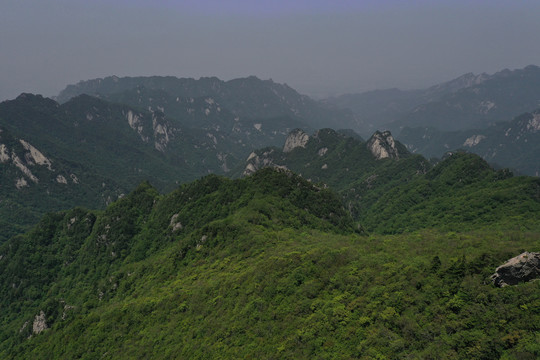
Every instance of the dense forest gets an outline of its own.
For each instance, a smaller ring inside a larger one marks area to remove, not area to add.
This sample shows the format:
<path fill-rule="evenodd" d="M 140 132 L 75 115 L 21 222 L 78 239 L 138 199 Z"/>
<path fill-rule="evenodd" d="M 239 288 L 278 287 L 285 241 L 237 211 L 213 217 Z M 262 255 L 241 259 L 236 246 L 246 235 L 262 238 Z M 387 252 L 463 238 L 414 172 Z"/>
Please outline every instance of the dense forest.
<path fill-rule="evenodd" d="M 5 358 L 65 359 L 126 358 L 349 358 L 372 359 L 416 358 L 431 359 L 532 359 L 540 357 L 540 281 L 498 288 L 489 279 L 497 266 L 523 251 L 540 251 L 540 229 L 537 221 L 540 210 L 540 180 L 493 171 L 477 157 L 459 153 L 438 164 L 416 180 L 395 187 L 372 206 L 372 210 L 353 218 L 343 204 L 343 198 L 322 184 L 310 182 L 290 171 L 263 169 L 243 179 L 232 180 L 212 175 L 182 186 L 167 195 L 160 195 L 149 183 L 142 183 L 135 191 L 100 211 L 79 208 L 47 215 L 31 232 L 14 238 L 0 246 L 1 306 L 0 354 Z"/>

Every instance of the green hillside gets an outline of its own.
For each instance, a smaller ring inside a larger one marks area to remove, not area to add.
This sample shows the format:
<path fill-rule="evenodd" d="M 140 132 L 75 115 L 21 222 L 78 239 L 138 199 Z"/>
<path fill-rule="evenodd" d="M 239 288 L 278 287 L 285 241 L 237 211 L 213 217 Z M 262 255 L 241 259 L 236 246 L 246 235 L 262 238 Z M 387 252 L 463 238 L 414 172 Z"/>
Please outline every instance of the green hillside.
<path fill-rule="evenodd" d="M 330 129 L 322 129 L 311 136 L 303 146 L 298 146 L 287 152 L 276 148 L 266 148 L 253 153 L 246 162 L 244 173 L 267 166 L 290 169 L 308 179 L 326 184 L 340 195 L 349 212 L 367 233 L 393 234 L 432 228 L 447 231 L 499 228 L 531 229 L 537 226 L 540 209 L 540 178 L 515 176 L 507 169 L 495 170 L 479 156 L 461 151 L 450 153 L 445 159 L 434 165 L 420 155 L 411 154 L 398 142 L 392 140 L 398 156 L 377 159 L 370 150 L 373 137 L 366 142 L 338 133 Z"/>
<path fill-rule="evenodd" d="M 525 250 L 540 251 L 538 195 L 529 178 L 508 178 L 479 164 L 471 172 L 466 154 L 429 170 L 421 180 L 446 193 L 482 182 L 484 192 L 524 190 L 517 199 L 500 199 L 505 212 L 517 211 L 530 228 L 516 228 L 510 217 L 496 229 L 480 214 L 471 221 L 483 230 L 443 231 L 429 226 L 399 235 L 381 235 L 375 226 L 370 236 L 361 233 L 336 194 L 289 172 L 264 169 L 242 180 L 230 180 L 212 175 L 182 186 L 164 197 L 147 183 L 101 212 L 79 208 L 46 216 L 30 233 L 12 239 L 0 246 L 1 301 L 0 354 L 3 358 L 61 359 L 142 358 L 240 358 L 273 359 L 277 358 L 444 359 L 532 359 L 540 356 L 540 281 L 496 289 L 488 279 L 497 265 Z M 397 200 L 410 194 L 405 186 L 391 197 Z M 390 219 L 402 216 L 399 208 L 386 214 Z M 48 328 L 38 333 L 34 328 L 45 323 Z M 457 201 L 454 212 L 463 210 Z M 483 197 L 488 205 L 492 197 Z"/>

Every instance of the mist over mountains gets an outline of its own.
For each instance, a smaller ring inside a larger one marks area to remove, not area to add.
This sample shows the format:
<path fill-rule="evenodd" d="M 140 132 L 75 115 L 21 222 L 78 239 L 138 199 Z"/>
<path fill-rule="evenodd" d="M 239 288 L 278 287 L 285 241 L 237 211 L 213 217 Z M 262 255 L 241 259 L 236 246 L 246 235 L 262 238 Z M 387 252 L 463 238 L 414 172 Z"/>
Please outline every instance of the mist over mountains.
<path fill-rule="evenodd" d="M 452 131 L 486 127 L 500 121 L 506 121 L 523 113 L 533 111 L 540 107 L 539 87 L 540 81 L 540 67 L 531 65 L 522 69 L 510 70 L 506 69 L 491 75 L 483 73 L 479 75 L 469 73 L 453 80 L 424 89 L 403 91 L 398 89 L 380 90 L 356 94 L 349 94 L 326 100 L 336 105 L 353 110 L 361 120 L 372 128 L 386 128 L 398 133 L 403 127 L 430 127 L 442 130 Z"/>
<path fill-rule="evenodd" d="M 225 81 L 212 77 L 197 80 L 162 77 L 107 78 L 84 81 L 68 86 L 53 100 L 30 94 L 0 104 L 0 124 L 2 128 L 3 202 L 5 237 L 20 231 L 20 227 L 37 221 L 43 211 L 59 210 L 67 205 L 102 206 L 133 189 L 140 181 L 148 180 L 162 191 L 169 191 L 177 185 L 209 173 L 241 175 L 244 161 L 254 150 L 270 146 L 282 146 L 291 130 L 300 128 L 308 134 L 322 128 L 349 129 L 349 136 L 371 138 L 376 126 L 394 128 L 396 136 L 410 151 L 437 158 L 452 150 L 463 149 L 474 152 L 498 167 L 509 167 L 521 174 L 538 175 L 536 112 L 520 114 L 523 109 L 534 110 L 538 103 L 540 69 L 533 65 L 520 70 L 505 70 L 492 75 L 466 74 L 452 81 L 415 91 L 383 90 L 318 101 L 313 100 L 286 85 L 251 77 Z M 449 134 L 444 130 L 453 127 L 462 129 Z M 511 123 L 505 114 L 519 115 Z"/>
<path fill-rule="evenodd" d="M 532 65 L 519 70 L 477 75 L 471 74 L 423 90 L 380 90 L 316 101 L 285 85 L 252 76 L 226 81 L 213 77 L 194 79 L 170 77 L 107 77 L 70 84 L 53 99 L 27 93 L 0 104 L 0 285 L 0 355 L 4 358 L 286 358 L 539 358 L 539 297 L 536 265 L 512 260 L 518 274 L 512 286 L 500 287 L 492 281 L 496 267 L 522 253 L 536 260 L 540 242 L 540 163 L 540 68 Z"/>

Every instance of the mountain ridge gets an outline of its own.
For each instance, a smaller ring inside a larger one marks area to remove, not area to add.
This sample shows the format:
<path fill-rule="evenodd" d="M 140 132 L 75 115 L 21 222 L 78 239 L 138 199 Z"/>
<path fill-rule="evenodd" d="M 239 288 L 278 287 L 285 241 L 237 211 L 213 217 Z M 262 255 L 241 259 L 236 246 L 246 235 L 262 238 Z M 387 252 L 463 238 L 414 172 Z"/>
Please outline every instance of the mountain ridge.
<path fill-rule="evenodd" d="M 495 267 L 521 248 L 537 243 L 539 233 L 492 229 L 492 222 L 482 222 L 471 232 L 467 232 L 458 218 L 459 233 L 426 229 L 401 235 L 360 235 L 337 195 L 290 172 L 264 169 L 243 179 L 229 180 L 212 174 L 163 196 L 147 183 L 99 212 L 80 208 L 46 215 L 32 231 L 0 245 L 0 303 L 7 311 L 0 316 L 0 354 L 7 358 L 96 358 L 181 357 L 204 358 L 215 355 L 227 358 L 250 357 L 263 358 L 347 355 L 351 357 L 412 357 L 457 356 L 485 358 L 538 354 L 536 335 L 538 291 L 535 281 L 503 290 L 492 285 L 489 279 Z M 424 178 L 442 187 L 435 192 L 464 189 L 483 180 L 490 167 L 477 156 L 457 153 Z M 405 185 L 406 201 L 394 191 L 380 201 L 379 217 L 398 215 L 429 191 L 429 183 L 417 196 Z M 512 204 L 515 192 L 500 192 L 486 203 L 486 192 L 456 204 L 458 211 L 447 211 L 447 216 L 459 214 L 462 206 L 491 206 L 491 201 Z M 509 178 L 505 174 L 490 191 L 510 182 L 525 184 L 524 178 Z M 423 220 L 405 213 L 407 219 L 426 225 Z M 401 206 L 384 207 L 389 198 Z M 381 159 L 376 161 L 388 164 L 399 160 Z M 527 216 L 538 229 L 533 212 Z M 536 201 L 536 215 L 540 209 L 539 191 Z M 422 336 L 427 328 L 432 337 Z M 512 218 L 512 227 L 521 222 Z M 336 136 L 327 131 L 320 136 Z M 521 200 L 528 194 L 520 190 Z M 299 147 L 288 154 L 303 150 Z"/>
<path fill-rule="evenodd" d="M 500 122 L 483 129 L 475 129 L 450 132 L 440 131 L 430 128 L 404 128 L 399 137 L 406 145 L 409 150 L 416 153 L 420 153 L 428 157 L 439 157 L 446 152 L 451 150 L 462 149 L 478 154 L 487 161 L 500 167 L 508 167 L 522 174 L 539 177 L 540 171 L 540 164 L 536 155 L 540 150 L 540 110 L 530 111 L 515 117 L 511 121 Z"/>
<path fill-rule="evenodd" d="M 122 77 L 111 76 L 104 78 L 82 81 L 74 85 L 69 85 L 56 97 L 61 103 L 72 97 L 82 93 L 109 98 L 113 100 L 120 98 L 125 102 L 135 106 L 142 104 L 146 106 L 160 107 L 169 113 L 169 107 L 173 117 L 178 115 L 175 106 L 175 102 L 198 97 L 207 97 L 211 98 L 236 116 L 242 118 L 261 119 L 279 116 L 287 116 L 303 122 L 310 127 L 317 128 L 332 126 L 357 129 L 363 127 L 355 115 L 348 111 L 339 109 L 311 99 L 307 95 L 302 95 L 287 85 L 276 83 L 271 80 L 261 80 L 254 76 L 223 81 L 215 77 L 202 77 L 198 80 L 191 78 L 161 77 L 156 76 L 148 77 Z M 154 98 L 137 99 L 133 96 L 125 97 L 127 92 L 140 90 L 142 88 L 158 91 L 166 97 L 156 105 Z"/>
<path fill-rule="evenodd" d="M 392 89 L 372 91 L 359 94 L 348 94 L 324 100 L 337 106 L 353 110 L 373 130 L 377 128 L 386 128 L 398 134 L 402 127 L 411 127 L 428 126 L 447 131 L 463 130 L 473 128 L 484 128 L 496 122 L 536 108 L 540 105 L 540 89 L 538 85 L 540 77 L 540 66 L 530 65 L 520 69 L 511 70 L 505 69 L 490 75 L 483 73 L 479 75 L 469 73 L 452 80 L 423 89 L 407 90 Z"/>

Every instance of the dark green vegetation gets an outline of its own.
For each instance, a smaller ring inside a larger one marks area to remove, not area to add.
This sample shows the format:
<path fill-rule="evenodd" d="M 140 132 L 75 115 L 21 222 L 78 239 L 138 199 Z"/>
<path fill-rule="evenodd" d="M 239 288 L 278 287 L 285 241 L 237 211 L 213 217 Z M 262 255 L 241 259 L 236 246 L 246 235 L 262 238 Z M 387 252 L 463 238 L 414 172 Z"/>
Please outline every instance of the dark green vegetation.
<path fill-rule="evenodd" d="M 0 241 L 0 358 L 30 359 L 167 358 L 221 358 L 504 359 L 540 359 L 540 280 L 498 289 L 491 284 L 490 276 L 498 265 L 524 251 L 540 251 L 540 179 L 514 176 L 507 170 L 495 170 L 477 155 L 457 151 L 435 164 L 410 152 L 387 132 L 376 132 L 366 142 L 352 131 L 319 130 L 311 136 L 297 129 L 287 137 L 283 150 L 271 146 L 254 152 L 253 147 L 282 144 L 287 126 L 302 126 L 308 117 L 318 114 L 311 125 L 329 121 L 331 112 L 285 86 L 252 78 L 223 82 L 217 79 L 123 78 L 110 77 L 67 87 L 63 104 L 28 93 L 0 105 L 0 217 L 5 241 Z M 448 91 L 456 93 L 492 79 L 469 77 L 430 91 L 442 99 Z M 15 236 L 46 211 L 73 208 L 47 214 L 28 233 Z M 240 180 L 231 180 L 215 175 L 198 178 L 209 172 L 238 176 L 252 174 Z M 519 118 L 523 125 L 536 126 L 536 114 Z M 179 182 L 200 179 L 177 187 Z M 95 97 L 77 93 L 90 91 Z"/>
<path fill-rule="evenodd" d="M 367 210 L 362 218 L 366 227 L 384 233 L 390 233 L 430 228 L 458 231 L 480 229 L 489 224 L 489 228 L 507 229 L 511 228 L 524 230 L 536 228 L 540 211 L 540 179 L 528 177 L 514 177 L 506 170 L 495 171 L 483 160 L 474 154 L 456 153 L 439 163 L 424 175 L 412 179 L 405 184 L 385 191 Z"/>
<path fill-rule="evenodd" d="M 148 77 L 126 78 L 109 77 L 68 86 L 58 97 L 62 104 L 38 95 L 22 94 L 14 100 L 0 103 L 0 208 L 1 242 L 35 224 L 44 213 L 79 206 L 100 208 L 135 188 L 140 181 L 148 180 L 161 192 L 170 191 L 178 185 L 211 173 L 226 174 L 241 163 L 252 150 L 271 145 L 281 145 L 291 128 L 300 126 L 307 128 L 328 124 L 353 126 L 356 118 L 349 112 L 335 109 L 299 94 L 288 86 L 251 77 L 224 82 L 216 78 L 182 79 L 171 77 Z M 31 145 L 48 163 L 38 162 L 30 149 L 23 146 L 23 142 Z"/>
<path fill-rule="evenodd" d="M 447 151 L 464 148 L 479 155 L 487 161 L 500 167 L 507 167 L 520 173 L 533 176 L 540 176 L 540 139 L 540 109 L 532 112 L 528 112 L 516 117 L 511 121 L 497 123 L 485 129 L 465 130 L 450 132 L 441 131 L 433 128 L 404 128 L 401 132 L 399 138 L 410 150 L 428 157 L 439 157 Z"/>
<path fill-rule="evenodd" d="M 191 180 L 207 173 L 207 169 L 219 169 L 227 159 L 221 161 L 215 156 L 219 151 L 210 138 L 189 130 L 172 131 L 169 121 L 158 113 L 139 112 L 123 105 L 115 105 L 84 95 L 60 105 L 52 100 L 29 94 L 24 94 L 12 101 L 0 103 L 0 168 L 2 172 L 0 192 L 0 211 L 5 227 L 0 239 L 4 240 L 29 224 L 35 224 L 45 211 L 55 211 L 79 205 L 95 208 L 101 207 L 133 189 L 144 179 L 149 179 L 161 190 L 173 190 L 175 182 Z M 189 157 L 182 155 L 188 153 Z"/>
<path fill-rule="evenodd" d="M 273 147 L 257 151 L 248 162 L 246 169 L 255 168 L 262 164 L 287 168 L 309 179 L 327 184 L 341 195 L 348 209 L 365 231 L 391 234 L 428 228 L 436 228 L 447 231 L 472 230 L 486 226 L 503 228 L 534 228 L 540 208 L 540 179 L 529 177 L 515 177 L 507 170 L 494 170 L 477 155 L 461 152 L 457 152 L 433 166 L 423 157 L 411 154 L 398 142 L 393 142 L 398 157 L 376 159 L 368 147 L 372 140 L 365 142 L 343 135 L 328 128 L 315 133 L 303 147 L 299 146 L 288 153 Z"/>
<path fill-rule="evenodd" d="M 5 358 L 261 358 L 323 358 L 528 359 L 540 357 L 540 281 L 495 289 L 488 278 L 497 265 L 525 250 L 540 251 L 540 232 L 537 221 L 540 210 L 540 185 L 538 179 L 509 177 L 509 173 L 492 171 L 479 157 L 458 153 L 420 176 L 395 187 L 395 192 L 376 201 L 372 208 L 389 204 L 384 210 L 363 214 L 366 225 L 384 216 L 388 224 L 399 224 L 407 200 L 426 205 L 414 212 L 432 220 L 444 211 L 446 224 L 465 225 L 458 232 L 425 228 L 396 235 L 382 235 L 374 225 L 370 236 L 361 231 L 333 193 L 287 171 L 261 170 L 243 180 L 229 180 L 212 175 L 181 187 L 164 197 L 147 183 L 101 212 L 78 209 L 47 215 L 30 233 L 14 238 L 0 246 L 1 315 L 0 355 Z M 32 326 L 42 311 L 49 329 L 33 335 Z M 441 199 L 455 191 L 471 198 L 456 197 L 457 201 L 447 210 Z M 469 219 L 454 218 L 482 202 L 482 210 Z M 382 159 L 389 167 L 402 161 Z M 411 194 L 426 194 L 424 200 Z"/>

